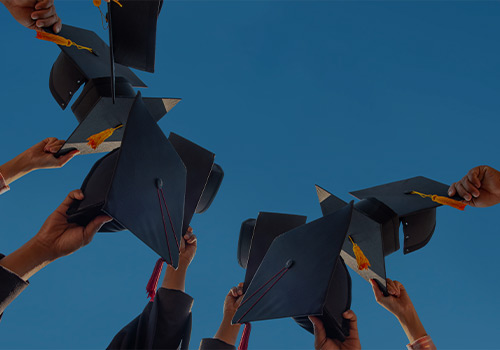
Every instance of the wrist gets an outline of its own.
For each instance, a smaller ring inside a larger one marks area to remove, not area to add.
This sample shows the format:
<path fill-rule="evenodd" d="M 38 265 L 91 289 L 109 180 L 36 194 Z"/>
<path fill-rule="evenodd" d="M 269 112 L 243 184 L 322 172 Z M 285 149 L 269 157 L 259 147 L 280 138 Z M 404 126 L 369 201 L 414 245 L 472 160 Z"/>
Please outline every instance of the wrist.
<path fill-rule="evenodd" d="M 239 324 L 232 325 L 231 323 L 231 319 L 228 319 L 224 316 L 223 320 L 217 332 L 214 337 L 215 338 L 225 342 L 226 343 L 234 346 L 236 343 L 241 325 Z"/>
<path fill-rule="evenodd" d="M 49 255 L 46 249 L 39 245 L 32 239 L 26 243 L 19 249 L 5 257 L 1 261 L 1 265 L 11 271 L 17 274 L 21 278 L 26 281 L 37 272 L 54 260 Z"/>
<path fill-rule="evenodd" d="M 427 335 L 427 334 L 415 310 L 410 311 L 412 312 L 408 312 L 398 317 L 397 317 L 410 342 L 411 343 L 418 339 Z"/>

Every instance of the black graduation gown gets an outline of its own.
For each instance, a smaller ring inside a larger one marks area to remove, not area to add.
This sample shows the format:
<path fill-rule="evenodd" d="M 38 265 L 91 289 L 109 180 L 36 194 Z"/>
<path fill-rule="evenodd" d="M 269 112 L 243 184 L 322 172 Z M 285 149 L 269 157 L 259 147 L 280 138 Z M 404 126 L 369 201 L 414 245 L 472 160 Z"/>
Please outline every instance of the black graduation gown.
<path fill-rule="evenodd" d="M 188 349 L 190 337 L 192 318 L 191 309 L 193 302 L 193 298 L 181 291 L 161 288 L 157 292 L 156 296 L 153 302 L 148 303 L 141 314 L 117 333 L 109 345 L 107 349 L 178 349 L 180 345 L 182 349 Z"/>
<path fill-rule="evenodd" d="M 0 320 L 6 307 L 30 284 L 14 273 L 0 266 Z M 0 260 L 4 258 L 4 255 L 0 254 Z"/>
<path fill-rule="evenodd" d="M 200 344 L 199 350 L 234 350 L 237 348 L 236 347 L 216 338 L 203 338 Z"/>

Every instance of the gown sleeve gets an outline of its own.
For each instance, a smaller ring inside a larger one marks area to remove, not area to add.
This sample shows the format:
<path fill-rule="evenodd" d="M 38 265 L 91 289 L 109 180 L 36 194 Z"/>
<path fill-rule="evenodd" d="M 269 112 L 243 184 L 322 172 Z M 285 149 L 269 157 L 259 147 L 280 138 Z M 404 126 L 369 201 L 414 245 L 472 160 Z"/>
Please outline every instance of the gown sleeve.
<path fill-rule="evenodd" d="M 0 265 L 0 318 L 1 318 L 6 307 L 30 284 L 22 279 L 16 274 L 5 268 Z M 0 254 L 0 260 L 3 259 L 4 255 Z"/>
<path fill-rule="evenodd" d="M 191 310 L 193 302 L 193 298 L 181 291 L 162 288 L 160 287 L 153 302 L 149 302 L 144 309 L 143 312 L 117 333 L 109 345 L 107 349 L 179 349 L 187 349 L 190 338 L 192 317 Z"/>

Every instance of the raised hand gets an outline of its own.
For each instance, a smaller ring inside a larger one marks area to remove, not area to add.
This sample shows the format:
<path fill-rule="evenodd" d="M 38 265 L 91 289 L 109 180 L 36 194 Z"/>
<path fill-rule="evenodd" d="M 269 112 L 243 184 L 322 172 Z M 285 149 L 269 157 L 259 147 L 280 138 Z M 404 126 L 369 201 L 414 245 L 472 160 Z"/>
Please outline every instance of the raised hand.
<path fill-rule="evenodd" d="M 92 220 L 86 227 L 73 223 L 68 223 L 66 212 L 74 200 L 83 200 L 84 196 L 82 190 L 73 190 L 66 198 L 63 202 L 47 219 L 33 239 L 36 244 L 46 250 L 49 260 L 54 260 L 60 257 L 65 256 L 70 254 L 91 242 L 96 232 L 101 228 L 103 224 L 112 220 L 110 216 L 101 215 Z"/>
<path fill-rule="evenodd" d="M 63 166 L 73 158 L 73 157 L 80 152 L 76 150 L 58 158 L 54 158 L 54 154 L 58 151 L 65 141 L 54 138 L 47 138 L 28 149 L 0 167 L 0 172 L 8 185 L 23 176 L 34 170 L 54 168 L 59 168 Z"/>
<path fill-rule="evenodd" d="M 224 303 L 223 312 L 223 319 L 219 328 L 214 338 L 221 340 L 228 344 L 233 345 L 236 343 L 239 331 L 241 325 L 239 324 L 232 325 L 231 322 L 243 298 L 243 283 L 240 283 L 238 286 L 231 288 L 226 296 Z"/>
<path fill-rule="evenodd" d="M 54 4 L 54 0 L 1 0 L 13 17 L 17 21 L 22 25 L 30 29 L 39 30 L 45 27 L 52 27 L 52 29 L 55 33 L 59 33 L 62 27 L 61 20 L 58 16 Z"/>
<path fill-rule="evenodd" d="M 83 194 L 79 189 L 71 192 L 59 207 L 50 215 L 42 226 L 39 232 L 19 249 L 0 260 L 0 265 L 12 271 L 25 280 L 29 279 L 32 275 L 51 262 L 58 258 L 70 254 L 89 243 L 100 228 L 105 223 L 111 221 L 110 217 L 103 215 L 97 217 L 86 226 L 80 226 L 76 224 L 68 224 L 66 211 L 74 200 L 80 200 L 84 198 Z"/>
<path fill-rule="evenodd" d="M 357 318 L 355 314 L 352 310 L 347 310 L 349 311 L 344 312 L 343 317 L 350 321 L 350 331 L 349 335 L 344 342 L 334 339 L 327 338 L 325 328 L 321 320 L 317 317 L 309 316 L 309 318 L 313 324 L 314 328 L 314 332 L 315 338 L 314 346 L 316 350 L 357 350 L 361 349 L 361 347 L 357 325 Z"/>
<path fill-rule="evenodd" d="M 500 172 L 488 166 L 478 166 L 473 168 L 459 181 L 452 184 L 449 189 L 449 195 L 453 196 L 457 194 L 463 198 L 468 205 L 475 207 L 488 207 L 500 203 Z"/>
<path fill-rule="evenodd" d="M 387 290 L 390 295 L 385 297 L 375 281 L 376 280 L 370 280 L 372 286 L 376 301 L 382 306 L 390 312 L 398 319 L 410 342 L 411 343 L 418 339 L 427 335 L 425 330 L 422 324 L 406 290 L 400 282 L 387 279 Z"/>

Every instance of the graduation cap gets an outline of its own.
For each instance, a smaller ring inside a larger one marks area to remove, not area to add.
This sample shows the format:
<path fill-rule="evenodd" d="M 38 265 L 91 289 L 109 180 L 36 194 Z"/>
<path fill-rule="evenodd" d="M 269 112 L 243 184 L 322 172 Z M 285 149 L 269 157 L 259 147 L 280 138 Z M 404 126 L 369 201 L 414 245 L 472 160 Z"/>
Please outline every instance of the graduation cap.
<path fill-rule="evenodd" d="M 353 192 L 351 194 L 361 200 L 355 204 L 348 236 L 343 245 L 341 254 L 347 265 L 367 280 L 375 279 L 383 292 L 387 294 L 386 283 L 385 256 L 400 249 L 399 233 L 399 227 L 402 222 L 404 237 L 403 253 L 407 254 L 423 247 L 428 243 L 434 232 L 436 224 L 436 207 L 442 205 L 438 202 L 456 202 L 446 196 L 449 186 L 424 177 L 420 176 L 412 178 Z M 347 203 L 320 187 L 316 186 L 317 193 L 323 214 L 328 215 L 342 208 Z M 421 194 L 431 194 L 434 198 L 422 198 L 417 192 Z"/>
<path fill-rule="evenodd" d="M 55 156 L 58 157 L 76 149 L 82 154 L 108 152 L 120 146 L 130 110 L 135 100 L 136 93 L 129 82 L 124 77 L 118 77 L 116 81 L 116 102 L 113 103 L 110 91 L 110 82 L 109 77 L 92 79 L 88 81 L 80 95 L 72 106 L 72 111 L 80 123 Z M 181 100 L 177 98 L 146 98 L 141 99 L 155 121 L 158 121 Z"/>
<path fill-rule="evenodd" d="M 187 231 L 192 218 L 195 213 L 200 213 L 206 211 L 214 199 L 220 187 L 224 174 L 221 167 L 214 163 L 215 154 L 188 140 L 172 132 L 169 136 L 169 140 L 181 158 L 187 170 L 187 180 L 186 195 L 184 213 L 183 234 Z M 201 206 L 203 210 L 197 209 Z"/>
<path fill-rule="evenodd" d="M 235 324 L 263 320 L 292 317 L 312 333 L 313 328 L 307 317 L 317 316 L 324 322 L 328 338 L 345 340 L 349 333 L 349 323 L 341 315 L 351 307 L 351 282 L 349 274 L 339 255 L 351 221 L 352 203 L 334 213 L 293 229 L 276 237 L 269 248 L 256 272 L 232 321 Z"/>
<path fill-rule="evenodd" d="M 238 256 L 239 264 L 246 269 L 246 273 L 243 288 L 245 293 L 251 281 L 274 239 L 280 235 L 295 228 L 305 224 L 307 219 L 306 216 L 266 212 L 260 212 L 257 219 L 248 219 L 242 223 L 238 245 Z"/>
<path fill-rule="evenodd" d="M 108 8 L 110 39 L 115 61 L 117 63 L 144 71 L 154 73 L 157 23 L 157 20 L 163 4 L 163 0 L 120 0 L 121 6 L 110 3 Z"/>
<path fill-rule="evenodd" d="M 72 46 L 59 45 L 62 51 L 55 62 L 50 73 L 49 86 L 51 92 L 54 98 L 63 110 L 67 107 L 73 95 L 77 92 L 81 85 L 92 79 L 99 78 L 108 78 L 112 85 L 112 76 L 110 67 L 112 59 L 109 46 L 94 32 L 80 28 L 67 25 L 64 25 L 59 36 L 85 47 L 91 48 L 92 52 Z M 118 64 L 114 65 L 114 74 L 117 78 L 122 78 L 129 82 L 133 87 L 147 87 L 128 67 Z M 113 95 L 110 91 L 109 96 Z"/>
<path fill-rule="evenodd" d="M 84 225 L 102 212 L 114 218 L 113 224 L 120 228 L 127 228 L 160 256 L 165 261 L 175 267 L 178 265 L 179 251 L 183 222 L 187 172 L 180 156 L 150 114 L 138 93 L 130 111 L 125 129 L 121 146 L 98 161 L 87 176 L 81 188 L 85 196 L 84 200 L 75 202 L 68 210 L 69 221 Z"/>

